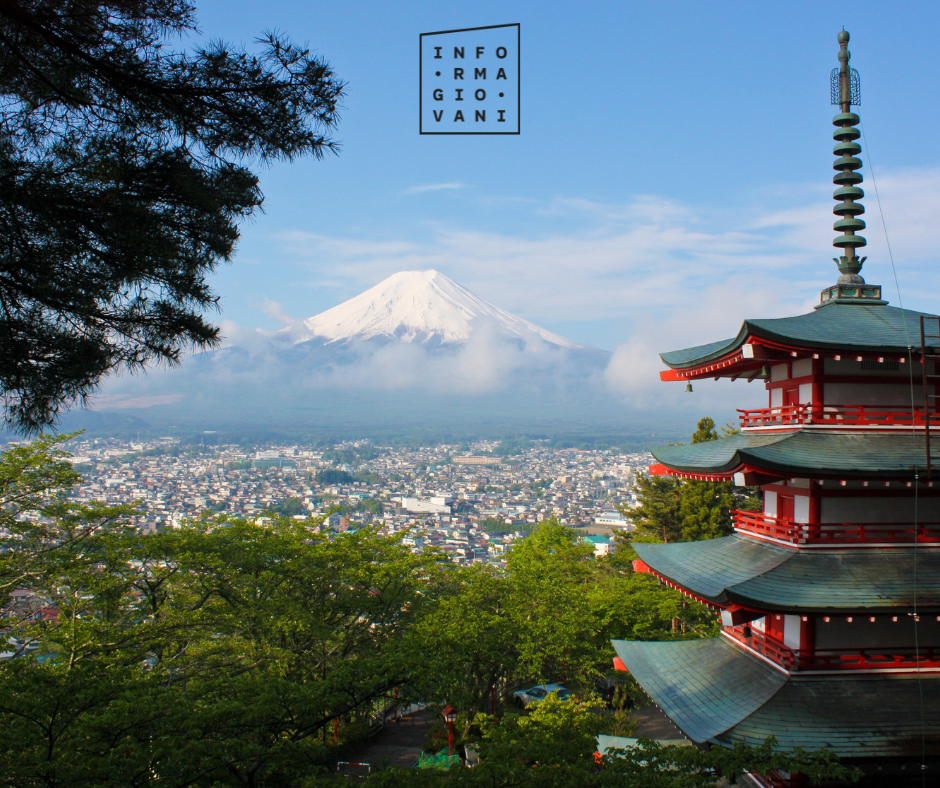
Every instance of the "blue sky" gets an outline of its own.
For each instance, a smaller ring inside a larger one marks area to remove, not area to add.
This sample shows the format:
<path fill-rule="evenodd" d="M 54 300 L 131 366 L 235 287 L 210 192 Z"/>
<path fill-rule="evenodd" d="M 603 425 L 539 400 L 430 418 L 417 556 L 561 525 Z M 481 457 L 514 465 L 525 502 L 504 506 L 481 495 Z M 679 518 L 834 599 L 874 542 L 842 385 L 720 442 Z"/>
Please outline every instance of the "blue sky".
<path fill-rule="evenodd" d="M 770 317 L 807 311 L 837 274 L 832 259 L 830 70 L 837 65 L 837 33 L 843 25 L 851 32 L 852 65 L 861 72 L 861 115 L 879 186 L 906 306 L 936 311 L 940 151 L 937 146 L 940 48 L 928 32 L 940 28 L 940 3 L 697 2 L 342 2 L 203 0 L 197 4 L 203 34 L 249 45 L 263 30 L 278 29 L 309 45 L 329 61 L 349 88 L 336 137 L 344 146 L 339 157 L 277 165 L 262 171 L 265 213 L 244 227 L 237 258 L 214 275 L 226 331 L 279 328 L 278 315 L 306 318 L 353 296 L 397 270 L 436 267 L 486 299 L 577 341 L 617 351 L 628 368 L 649 357 L 649 373 L 659 366 L 654 352 L 728 337 L 745 317 Z M 422 32 L 517 22 L 521 24 L 522 132 L 519 136 L 419 136 L 418 131 L 418 42 Z M 866 158 L 867 281 L 883 284 L 891 303 L 897 304 Z"/>

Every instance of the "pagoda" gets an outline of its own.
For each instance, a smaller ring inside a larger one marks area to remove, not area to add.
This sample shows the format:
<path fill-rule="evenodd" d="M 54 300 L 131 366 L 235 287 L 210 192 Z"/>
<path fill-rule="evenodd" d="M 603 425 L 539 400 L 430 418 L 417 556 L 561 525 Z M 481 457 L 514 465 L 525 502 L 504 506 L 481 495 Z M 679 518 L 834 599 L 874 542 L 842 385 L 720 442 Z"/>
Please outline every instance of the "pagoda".
<path fill-rule="evenodd" d="M 639 559 L 633 565 L 719 612 L 722 630 L 717 638 L 666 643 L 615 641 L 615 665 L 630 672 L 662 711 L 696 744 L 730 746 L 739 741 L 756 746 L 773 734 L 779 748 L 828 748 L 865 775 L 860 785 L 940 785 L 940 442 L 939 396 L 940 317 L 889 306 L 880 289 L 861 277 L 864 219 L 858 116 L 851 108 L 859 103 L 858 73 L 849 67 L 848 32 L 839 32 L 839 67 L 833 71 L 835 201 L 839 280 L 822 291 L 820 302 L 811 313 L 788 318 L 746 320 L 735 338 L 663 354 L 662 380 L 690 382 L 708 378 L 763 380 L 768 394 L 767 408 L 740 411 L 741 432 L 715 441 L 656 449 L 651 473 L 761 487 L 763 504 L 761 512 L 735 512 L 733 535 L 699 542 L 634 545 Z M 802 785 L 799 775 L 752 775 L 761 786 Z"/>

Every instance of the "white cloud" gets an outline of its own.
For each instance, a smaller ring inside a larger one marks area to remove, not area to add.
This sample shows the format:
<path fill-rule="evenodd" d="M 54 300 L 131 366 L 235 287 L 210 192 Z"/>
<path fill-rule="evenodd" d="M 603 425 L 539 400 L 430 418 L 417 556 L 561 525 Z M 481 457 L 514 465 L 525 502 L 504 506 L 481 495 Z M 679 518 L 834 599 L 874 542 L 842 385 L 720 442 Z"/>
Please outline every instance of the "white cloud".
<path fill-rule="evenodd" d="M 673 320 L 695 307 L 703 291 L 736 286 L 735 309 L 738 319 L 754 315 L 755 300 L 771 294 L 780 308 L 792 309 L 815 301 L 820 288 L 835 280 L 831 202 L 819 201 L 819 189 L 796 184 L 788 194 L 775 185 L 774 210 L 735 206 L 685 204 L 645 194 L 618 206 L 579 198 L 557 198 L 524 206 L 526 232 L 496 232 L 460 223 L 415 226 L 392 238 L 345 238 L 298 232 L 280 238 L 286 252 L 308 262 L 315 276 L 345 282 L 344 297 L 350 297 L 396 271 L 436 268 L 491 302 L 557 331 L 568 321 L 622 320 L 626 333 L 610 344 L 628 340 L 636 329 L 633 314 L 639 310 L 660 322 Z M 901 282 L 918 282 L 918 290 L 907 294 L 906 301 L 924 297 L 922 285 L 940 283 L 932 255 L 940 243 L 940 226 L 933 220 L 940 209 L 940 170 L 887 172 L 878 180 Z M 870 281 L 891 287 L 892 276 L 872 188 L 867 184 L 868 260 L 864 273 Z"/>
<path fill-rule="evenodd" d="M 403 194 L 412 194 L 444 190 L 453 190 L 465 188 L 465 184 L 458 182 L 449 182 L 447 183 L 429 184 L 410 187 L 403 192 Z"/>
<path fill-rule="evenodd" d="M 685 204 L 653 196 L 639 196 L 619 206 L 563 196 L 545 202 L 519 200 L 513 210 L 526 213 L 525 231 L 497 232 L 463 224 L 416 225 L 391 238 L 343 237 L 297 231 L 277 236 L 284 253 L 306 262 L 311 278 L 335 288 L 338 303 L 398 271 L 436 268 L 493 303 L 564 335 L 567 326 L 607 321 L 619 327 L 607 346 L 615 351 L 602 380 L 583 381 L 583 385 L 602 386 L 634 407 L 714 410 L 759 406 L 766 395 L 759 384 L 700 382 L 690 398 L 681 384 L 661 384 L 659 352 L 733 337 L 745 318 L 786 316 L 808 312 L 817 301 L 819 289 L 835 281 L 831 204 L 819 200 L 820 189 L 797 184 L 788 193 L 775 184 L 772 212 L 753 207 Z M 548 356 L 526 356 L 487 337 L 485 331 L 465 348 L 451 355 L 436 355 L 414 346 L 389 346 L 364 352 L 345 363 L 307 369 L 291 378 L 292 385 L 308 388 L 355 387 L 398 390 L 415 388 L 443 392 L 500 391 L 514 376 L 546 376 Z M 933 256 L 940 245 L 940 226 L 934 220 L 940 209 L 940 170 L 885 172 L 878 181 L 901 284 L 917 282 L 917 289 L 903 290 L 906 307 L 935 311 L 940 278 Z M 224 322 L 225 345 L 245 350 L 244 370 L 221 364 L 214 373 L 228 381 L 277 375 L 271 333 Z M 897 304 L 876 202 L 869 185 L 866 279 L 883 285 L 886 297 Z M 266 301 L 264 313 L 288 327 L 298 322 L 277 301 Z M 409 191 L 457 188 L 462 184 L 434 184 Z"/>
<path fill-rule="evenodd" d="M 447 349 L 429 348 L 416 344 L 361 344 L 343 347 L 292 345 L 283 333 L 274 334 L 228 325 L 224 348 L 185 360 L 182 369 L 156 370 L 145 376 L 121 376 L 110 379 L 105 390 L 90 403 L 96 408 L 126 408 L 141 409 L 172 404 L 204 411 L 217 416 L 229 411 L 262 414 L 315 402 L 332 392 L 355 392 L 380 404 L 387 396 L 436 395 L 443 404 L 453 397 L 524 396 L 528 392 L 562 399 L 581 395 L 586 388 L 603 392 L 603 359 L 590 362 L 535 339 L 525 350 L 499 336 L 486 325 L 479 326 L 465 346 Z M 498 399 L 486 400 L 498 407 Z"/>
<path fill-rule="evenodd" d="M 265 297 L 262 307 L 262 311 L 266 316 L 287 327 L 302 327 L 303 321 L 292 316 L 277 302 Z"/>

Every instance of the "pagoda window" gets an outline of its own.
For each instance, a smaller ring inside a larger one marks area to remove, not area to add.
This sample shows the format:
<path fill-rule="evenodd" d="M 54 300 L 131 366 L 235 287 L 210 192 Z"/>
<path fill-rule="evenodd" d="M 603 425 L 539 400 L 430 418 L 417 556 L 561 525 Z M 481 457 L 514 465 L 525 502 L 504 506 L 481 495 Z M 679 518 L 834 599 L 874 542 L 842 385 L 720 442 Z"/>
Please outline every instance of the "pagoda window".
<path fill-rule="evenodd" d="M 900 362 L 895 360 L 879 361 L 867 359 L 863 359 L 861 363 L 861 369 L 864 371 L 868 370 L 889 371 L 900 371 Z"/>
<path fill-rule="evenodd" d="M 810 523 L 810 498 L 806 495 L 796 496 L 793 500 L 793 513 L 792 518 L 795 523 Z"/>
<path fill-rule="evenodd" d="M 795 650 L 802 648 L 803 636 L 803 623 L 800 615 L 784 615 L 784 620 L 783 643 L 786 647 Z"/>
<path fill-rule="evenodd" d="M 767 485 L 762 487 L 764 504 L 763 509 L 763 514 L 769 517 L 787 519 L 799 523 L 806 523 L 813 522 L 810 518 L 810 508 L 812 504 L 812 492 L 808 489 L 801 489 L 802 485 L 797 485 L 792 482 L 801 482 L 805 484 L 806 480 L 792 480 L 790 484 L 784 487 L 777 485 Z"/>
<path fill-rule="evenodd" d="M 912 396 L 909 379 L 899 379 L 898 384 L 882 383 L 878 384 L 845 382 L 825 382 L 824 387 L 824 404 L 847 406 L 851 405 L 895 407 L 910 407 Z M 913 395 L 915 406 L 921 405 L 923 401 L 922 386 L 915 383 Z"/>
<path fill-rule="evenodd" d="M 910 372 L 906 364 L 901 364 L 897 361 L 886 360 L 881 362 L 872 359 L 844 358 L 838 360 L 826 357 L 823 364 L 823 374 L 828 375 L 846 375 L 872 377 L 894 377 L 905 381 L 909 380 Z M 915 377 L 919 377 L 920 371 L 919 364 L 915 357 L 915 365 L 914 369 Z"/>
<path fill-rule="evenodd" d="M 764 490 L 763 503 L 763 513 L 769 517 L 777 517 L 778 507 L 777 508 L 778 496 L 777 492 L 770 490 Z"/>
<path fill-rule="evenodd" d="M 777 385 L 769 385 L 769 407 L 793 406 L 803 404 L 810 404 L 814 401 L 812 397 L 813 383 L 797 383 L 795 377 L 793 385 L 785 385 L 792 378 L 786 378 L 783 382 L 778 381 Z"/>

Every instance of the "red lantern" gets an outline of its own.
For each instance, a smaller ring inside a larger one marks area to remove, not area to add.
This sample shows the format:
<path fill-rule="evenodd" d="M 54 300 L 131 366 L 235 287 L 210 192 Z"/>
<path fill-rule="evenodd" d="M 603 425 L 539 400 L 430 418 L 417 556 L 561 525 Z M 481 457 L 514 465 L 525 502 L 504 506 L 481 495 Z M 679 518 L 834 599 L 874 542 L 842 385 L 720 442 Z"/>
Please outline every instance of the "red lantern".
<path fill-rule="evenodd" d="M 448 726 L 449 755 L 454 755 L 454 724 L 457 719 L 457 713 L 455 709 L 448 704 L 441 712 L 444 719 Z"/>

